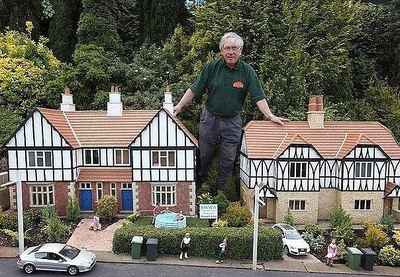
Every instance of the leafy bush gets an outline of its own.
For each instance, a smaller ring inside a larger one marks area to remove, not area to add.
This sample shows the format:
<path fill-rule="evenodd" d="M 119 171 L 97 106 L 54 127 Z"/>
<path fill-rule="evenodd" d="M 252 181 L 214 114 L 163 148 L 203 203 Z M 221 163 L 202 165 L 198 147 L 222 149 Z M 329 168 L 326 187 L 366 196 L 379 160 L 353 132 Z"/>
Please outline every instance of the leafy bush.
<path fill-rule="evenodd" d="M 107 195 L 105 196 L 99 200 L 97 208 L 97 215 L 100 217 L 110 221 L 115 216 L 117 212 L 118 202 L 116 198 L 111 195 Z"/>
<path fill-rule="evenodd" d="M 212 198 L 212 201 L 213 203 L 218 205 L 218 215 L 221 216 L 226 213 L 226 210 L 229 205 L 229 201 L 225 194 L 218 194 Z"/>
<path fill-rule="evenodd" d="M 292 226 L 294 225 L 294 220 L 293 215 L 290 209 L 291 208 L 288 208 L 283 220 L 284 222 L 284 223 L 288 224 Z"/>
<path fill-rule="evenodd" d="M 366 248 L 370 247 L 370 246 L 369 242 L 365 239 L 360 237 L 357 237 L 354 242 L 354 245 L 352 246 L 359 248 L 359 249 L 362 248 Z"/>
<path fill-rule="evenodd" d="M 77 222 L 80 217 L 80 208 L 78 200 L 76 196 L 75 195 L 71 197 L 69 197 L 66 213 L 67 219 L 71 222 Z"/>
<path fill-rule="evenodd" d="M 346 249 L 346 245 L 343 239 L 341 239 L 337 244 L 338 251 L 337 254 L 338 259 L 343 260 L 347 260 L 348 254 Z"/>
<path fill-rule="evenodd" d="M 310 233 L 315 237 L 324 233 L 324 229 L 315 224 L 311 223 L 307 223 L 309 224 L 305 224 L 304 230 L 306 231 L 304 232 Z"/>
<path fill-rule="evenodd" d="M 387 208 L 385 208 L 383 215 L 380 221 L 380 222 L 383 226 L 383 230 L 387 233 L 385 234 L 390 234 L 392 233 L 394 228 L 395 218 L 390 214 L 389 213 Z"/>
<path fill-rule="evenodd" d="M 41 220 L 41 214 L 40 210 L 36 209 L 29 209 L 23 212 L 24 221 L 24 225 L 25 229 L 28 229 L 33 227 L 39 225 L 39 224 Z"/>
<path fill-rule="evenodd" d="M 206 192 L 208 193 L 203 193 L 197 197 L 197 203 L 200 204 L 208 204 L 212 203 L 213 199 L 210 193 Z"/>
<path fill-rule="evenodd" d="M 43 227 L 46 225 L 48 220 L 53 218 L 58 216 L 57 215 L 57 214 L 54 206 L 48 206 L 41 208 L 40 213 L 40 226 Z"/>
<path fill-rule="evenodd" d="M 382 225 L 370 222 L 367 222 L 363 224 L 367 227 L 366 233 L 365 231 L 365 236 L 368 243 L 373 250 L 377 251 L 389 242 L 389 239 L 387 235 L 384 231 Z"/>
<path fill-rule="evenodd" d="M 246 207 L 237 205 L 229 205 L 227 208 L 226 212 L 221 218 L 222 220 L 226 220 L 228 222 L 228 226 L 231 227 L 242 227 L 247 225 L 251 218 L 251 214 L 250 213 Z"/>
<path fill-rule="evenodd" d="M 333 229 L 344 226 L 352 226 L 352 218 L 342 207 L 338 207 L 340 208 L 335 209 L 331 215 L 330 218 L 331 225 Z"/>
<path fill-rule="evenodd" d="M 400 266 L 400 250 L 396 250 L 392 245 L 389 245 L 385 246 L 379 251 L 378 258 L 384 265 L 396 266 Z"/>
<path fill-rule="evenodd" d="M 393 237 L 397 245 L 400 247 L 400 232 L 396 232 Z"/>
<path fill-rule="evenodd" d="M 221 227 L 228 227 L 228 222 L 224 220 L 220 219 L 217 219 L 219 220 L 213 222 L 212 225 L 212 227 L 220 228 Z"/>
<path fill-rule="evenodd" d="M 303 237 L 306 242 L 310 245 L 310 251 L 314 253 L 321 253 L 323 250 L 324 252 L 325 245 L 326 245 L 324 236 L 321 234 L 316 235 L 316 236 L 312 233 L 306 231 L 306 232 L 303 233 Z"/>
<path fill-rule="evenodd" d="M 240 194 L 239 189 L 238 191 L 240 181 L 239 180 L 238 176 L 236 176 L 230 175 L 227 179 L 225 184 L 225 188 L 224 193 L 229 201 L 233 202 L 241 200 L 240 199 Z"/>
<path fill-rule="evenodd" d="M 354 232 L 351 226 L 346 225 L 344 226 L 340 226 L 335 229 L 331 232 L 331 236 L 336 239 L 336 241 L 344 240 L 344 243 L 348 244 L 353 240 L 354 236 Z"/>
<path fill-rule="evenodd" d="M 60 239 L 62 237 L 70 234 L 70 227 L 66 225 L 57 217 L 53 217 L 48 219 L 47 219 L 46 223 L 42 229 L 42 232 L 48 236 L 50 241 L 53 242 L 58 242 Z"/>
<path fill-rule="evenodd" d="M 17 231 L 18 229 L 18 219 L 16 214 L 14 213 L 9 213 L 7 212 L 2 214 L 4 215 L 0 216 L 0 229 L 8 229 L 13 231 Z"/>
<path fill-rule="evenodd" d="M 3 233 L 10 237 L 11 241 L 11 245 L 15 247 L 19 245 L 19 236 L 18 231 L 14 231 L 9 229 L 2 229 Z M 30 241 L 30 236 L 25 231 L 24 238 L 24 242 L 26 242 Z"/>

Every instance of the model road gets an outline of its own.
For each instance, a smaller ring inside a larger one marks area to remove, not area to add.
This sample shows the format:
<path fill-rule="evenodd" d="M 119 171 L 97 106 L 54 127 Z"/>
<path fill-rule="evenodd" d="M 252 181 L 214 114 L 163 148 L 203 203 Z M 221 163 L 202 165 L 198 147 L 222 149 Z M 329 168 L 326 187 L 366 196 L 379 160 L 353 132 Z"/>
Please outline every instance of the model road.
<path fill-rule="evenodd" d="M 223 268 L 219 267 L 213 268 L 185 266 L 159 265 L 137 264 L 97 263 L 91 272 L 78 274 L 77 276 L 88 277 L 88 276 L 99 277 L 118 277 L 132 276 L 147 277 L 186 277 L 190 276 L 203 277 L 240 277 L 245 276 L 254 277 L 258 276 L 269 277 L 333 277 L 360 277 L 360 275 L 327 274 L 315 273 L 307 273 L 275 271 L 253 271 L 249 269 L 239 269 Z M 43 277 L 51 277 L 70 276 L 66 273 L 44 272 L 36 272 L 31 275 L 27 275 L 21 270 L 17 268 L 15 259 L 0 259 L 0 277 L 13 277 L 26 276 Z M 374 277 L 374 275 L 368 274 L 369 277 Z"/>

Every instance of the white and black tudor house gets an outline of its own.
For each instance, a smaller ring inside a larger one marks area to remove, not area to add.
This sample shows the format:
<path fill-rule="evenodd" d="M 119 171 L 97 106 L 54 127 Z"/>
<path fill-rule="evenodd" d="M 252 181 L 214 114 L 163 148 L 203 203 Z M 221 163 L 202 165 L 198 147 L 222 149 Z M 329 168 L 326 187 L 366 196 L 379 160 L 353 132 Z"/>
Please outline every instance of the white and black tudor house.
<path fill-rule="evenodd" d="M 389 129 L 377 122 L 331 121 L 324 121 L 323 96 L 314 96 L 310 98 L 307 121 L 289 121 L 282 127 L 267 121 L 251 121 L 244 128 L 240 154 L 241 198 L 252 211 L 254 193 L 252 192 L 255 186 L 261 187 L 260 194 L 266 204 L 261 210 L 260 215 L 271 222 L 281 222 L 290 209 L 296 224 L 317 223 L 318 221 L 329 220 L 332 211 L 341 206 L 351 215 L 355 224 L 371 220 L 379 223 L 385 209 L 400 222 L 400 146 Z"/>
<path fill-rule="evenodd" d="M 54 205 L 59 215 L 65 215 L 69 197 L 74 195 L 78 198 L 82 212 L 95 212 L 98 200 L 105 195 L 114 195 L 119 203 L 118 212 L 128 212 L 139 211 L 150 214 L 157 201 L 163 207 L 177 212 L 181 211 L 187 215 L 195 215 L 195 178 L 197 139 L 188 131 L 180 120 L 172 115 L 173 102 L 169 88 L 165 93 L 165 101 L 161 110 L 123 110 L 118 87 L 112 87 L 106 111 L 75 111 L 72 95 L 67 87 L 64 91 L 60 110 L 38 108 L 18 128 L 5 145 L 8 152 L 9 180 L 16 181 L 21 178 L 23 190 L 23 209 L 43 207 L 47 205 Z M 15 189 L 12 204 L 15 210 Z"/>

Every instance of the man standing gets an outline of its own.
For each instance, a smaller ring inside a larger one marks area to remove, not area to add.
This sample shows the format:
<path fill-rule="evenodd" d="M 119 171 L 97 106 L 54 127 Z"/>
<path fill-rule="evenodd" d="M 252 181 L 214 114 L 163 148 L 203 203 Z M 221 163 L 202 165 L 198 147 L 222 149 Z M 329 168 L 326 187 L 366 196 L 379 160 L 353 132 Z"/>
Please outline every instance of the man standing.
<path fill-rule="evenodd" d="M 174 113 L 175 117 L 194 97 L 200 97 L 207 91 L 208 95 L 205 104 L 205 108 L 200 117 L 199 145 L 200 153 L 200 169 L 196 180 L 201 183 L 205 180 L 217 145 L 220 144 L 220 167 L 218 185 L 218 192 L 223 191 L 227 177 L 232 173 L 238 145 L 240 141 L 242 122 L 240 114 L 247 94 L 249 93 L 253 101 L 267 119 L 277 124 L 283 125 L 286 119 L 273 115 L 269 108 L 265 95 L 259 80 L 253 68 L 248 64 L 239 59 L 241 55 L 244 43 L 242 38 L 234 32 L 228 32 L 222 37 L 219 46 L 223 57 L 207 63 L 193 84 L 189 87 L 180 101 L 174 108 Z"/>

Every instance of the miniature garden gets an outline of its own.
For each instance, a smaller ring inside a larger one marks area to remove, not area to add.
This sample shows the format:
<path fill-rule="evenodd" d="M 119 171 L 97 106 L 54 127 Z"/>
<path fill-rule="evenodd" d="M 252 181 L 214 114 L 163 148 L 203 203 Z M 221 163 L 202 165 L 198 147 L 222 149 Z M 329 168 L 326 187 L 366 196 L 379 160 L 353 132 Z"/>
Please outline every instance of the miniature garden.
<path fill-rule="evenodd" d="M 113 251 L 118 253 L 131 251 L 131 240 L 133 236 L 143 236 L 144 239 L 158 237 L 158 254 L 179 254 L 179 243 L 185 233 L 190 232 L 192 241 L 191 246 L 191 255 L 206 257 L 215 257 L 219 242 L 226 237 L 228 241 L 230 258 L 239 260 L 252 259 L 253 223 L 251 213 L 237 202 L 230 202 L 224 194 L 219 194 L 213 197 L 210 193 L 204 193 L 198 196 L 198 204 L 213 203 L 218 204 L 219 220 L 211 221 L 194 217 L 187 217 L 187 227 L 169 229 L 152 227 L 152 218 L 147 216 L 141 216 L 140 212 L 136 212 L 126 217 L 121 228 L 116 231 L 113 242 Z M 329 231 L 315 224 L 306 224 L 301 232 L 303 237 L 310 245 L 311 254 L 324 261 L 328 244 L 332 238 L 336 239 L 339 251 L 335 263 L 345 263 L 347 255 L 346 247 L 370 248 L 378 255 L 374 262 L 378 265 L 400 266 L 400 233 L 394 232 L 394 221 L 393 217 L 385 213 L 380 223 L 366 222 L 358 229 L 353 229 L 352 218 L 341 207 L 332 212 Z M 68 204 L 67 216 L 61 219 L 56 213 L 53 207 L 47 207 L 35 210 L 31 209 L 24 212 L 25 242 L 26 246 L 56 241 L 65 243 L 77 225 L 81 217 L 77 198 L 71 198 Z M 281 236 L 277 231 L 266 226 L 264 222 L 260 219 L 259 230 L 258 258 L 264 261 L 282 259 L 283 254 Z M 0 246 L 18 246 L 18 237 L 17 214 L 8 212 L 0 212 Z M 117 201 L 111 196 L 106 196 L 99 201 L 96 211 L 104 228 L 117 220 Z M 289 209 L 283 222 L 296 227 Z"/>

